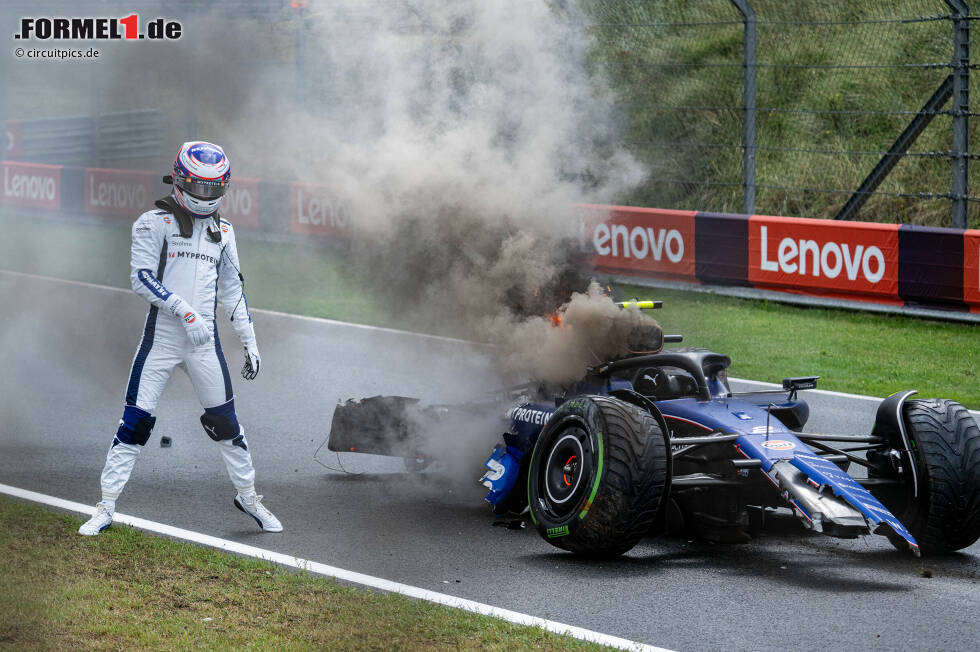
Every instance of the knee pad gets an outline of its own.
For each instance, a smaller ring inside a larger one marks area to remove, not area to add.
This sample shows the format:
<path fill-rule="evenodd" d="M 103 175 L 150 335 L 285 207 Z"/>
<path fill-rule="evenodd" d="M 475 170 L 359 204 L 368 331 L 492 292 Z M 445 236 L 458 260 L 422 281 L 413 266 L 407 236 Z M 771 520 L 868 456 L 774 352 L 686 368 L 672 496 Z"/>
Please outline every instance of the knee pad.
<path fill-rule="evenodd" d="M 205 413 L 199 418 L 205 431 L 213 441 L 231 440 L 240 436 L 240 428 L 234 408 L 234 398 L 219 406 L 211 408 L 205 408 Z"/>
<path fill-rule="evenodd" d="M 122 443 L 132 445 L 145 445 L 149 438 L 156 419 L 147 412 L 135 406 L 126 405 L 113 444 Z"/>

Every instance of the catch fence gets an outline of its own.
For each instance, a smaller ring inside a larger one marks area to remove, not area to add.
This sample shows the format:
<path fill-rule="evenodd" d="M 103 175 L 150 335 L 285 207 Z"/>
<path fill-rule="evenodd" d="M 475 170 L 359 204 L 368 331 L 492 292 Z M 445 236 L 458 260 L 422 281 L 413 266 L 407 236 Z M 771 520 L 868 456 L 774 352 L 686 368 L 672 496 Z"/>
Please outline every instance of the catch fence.
<path fill-rule="evenodd" d="M 157 157 L 164 151 L 164 119 L 160 109 L 143 109 L 82 116 L 11 120 L 7 124 L 6 158 L 27 162 L 63 165 L 102 165 L 109 161 L 115 162 Z"/>
<path fill-rule="evenodd" d="M 980 144 L 971 125 L 980 113 L 970 110 L 969 97 L 976 84 L 969 52 L 973 14 L 963 0 L 869 0 L 845 3 L 823 0 L 790 3 L 779 0 L 706 0 L 699 2 L 587 0 L 583 2 L 593 40 L 587 64 L 611 78 L 629 147 L 653 169 L 649 182 L 628 200 L 633 205 L 910 223 L 963 228 L 980 224 L 980 187 L 968 177 L 969 162 L 980 157 Z"/>

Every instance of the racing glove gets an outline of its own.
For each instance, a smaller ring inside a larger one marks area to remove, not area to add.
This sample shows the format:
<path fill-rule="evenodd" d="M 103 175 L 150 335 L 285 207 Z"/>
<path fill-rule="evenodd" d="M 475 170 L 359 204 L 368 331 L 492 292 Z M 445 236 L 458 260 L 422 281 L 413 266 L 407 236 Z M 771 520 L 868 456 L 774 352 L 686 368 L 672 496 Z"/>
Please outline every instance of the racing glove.
<path fill-rule="evenodd" d="M 242 371 L 242 377 L 248 380 L 253 380 L 258 375 L 260 367 L 260 354 L 254 341 L 244 345 L 245 362 Z"/>
<path fill-rule="evenodd" d="M 175 294 L 171 294 L 165 303 L 172 314 L 182 321 L 187 335 L 194 347 L 201 347 L 207 345 L 213 338 L 213 332 L 192 306 Z"/>

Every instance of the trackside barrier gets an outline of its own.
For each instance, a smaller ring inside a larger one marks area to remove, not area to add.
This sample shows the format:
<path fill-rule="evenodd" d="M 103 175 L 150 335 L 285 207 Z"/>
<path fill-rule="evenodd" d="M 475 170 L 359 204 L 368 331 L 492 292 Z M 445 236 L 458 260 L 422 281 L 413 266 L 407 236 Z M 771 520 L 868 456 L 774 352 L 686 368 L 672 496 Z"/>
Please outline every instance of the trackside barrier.
<path fill-rule="evenodd" d="M 89 168 L 13 162 L 3 162 L 3 202 L 16 205 L 60 211 L 67 215 L 84 213 L 130 223 L 141 213 L 153 208 L 155 200 L 167 195 L 171 189 L 162 182 L 162 174 L 143 170 Z M 221 205 L 221 215 L 231 221 L 237 229 L 313 236 L 327 240 L 348 240 L 351 233 L 351 221 L 348 206 L 328 187 L 320 184 L 268 182 L 255 178 L 235 177 Z"/>
<path fill-rule="evenodd" d="M 963 277 L 964 300 L 971 306 L 971 312 L 980 313 L 980 230 L 969 230 L 964 233 L 964 254 Z"/>
<path fill-rule="evenodd" d="M 777 292 L 882 304 L 980 313 L 980 231 L 755 215 L 744 215 L 620 206 L 580 205 L 585 242 L 596 269 L 612 276 L 645 277 L 696 284 L 749 287 Z M 157 172 L 92 168 L 3 161 L 1 199 L 5 204 L 38 209 L 67 217 L 84 214 L 130 223 L 169 191 Z M 222 214 L 240 230 L 315 238 L 318 242 L 344 244 L 351 240 L 352 222 L 349 206 L 329 186 L 298 182 L 286 183 L 239 177 L 234 180 L 222 205 Z"/>
<path fill-rule="evenodd" d="M 83 195 L 84 209 L 86 213 L 131 222 L 140 214 L 153 208 L 153 203 L 156 199 L 165 195 L 164 185 L 161 180 L 162 176 L 148 171 L 93 168 L 83 168 Z"/>
<path fill-rule="evenodd" d="M 753 215 L 749 219 L 749 256 L 748 279 L 753 287 L 844 298 L 860 298 L 871 301 L 901 304 L 899 293 L 899 225 L 851 222 L 835 223 L 829 221 Z"/>
<path fill-rule="evenodd" d="M 637 276 L 715 285 L 744 286 L 780 292 L 891 305 L 980 312 L 980 231 L 755 215 L 742 215 L 611 206 L 583 205 L 586 241 L 597 269 L 610 275 Z"/>
<path fill-rule="evenodd" d="M 292 182 L 289 189 L 289 202 L 290 212 L 289 231 L 293 233 L 329 237 L 337 237 L 346 238 L 350 236 L 351 222 L 348 208 L 342 200 L 326 186 L 299 182 Z"/>
<path fill-rule="evenodd" d="M 658 274 L 666 278 L 695 281 L 696 259 L 695 222 L 696 211 L 689 211 L 619 207 L 586 206 L 585 227 L 587 232 L 592 234 L 591 241 L 595 252 L 602 262 L 602 266 L 609 270 Z"/>
<path fill-rule="evenodd" d="M 62 166 L 4 161 L 0 165 L 2 169 L 2 193 L 0 197 L 5 204 L 58 211 L 62 206 Z"/>

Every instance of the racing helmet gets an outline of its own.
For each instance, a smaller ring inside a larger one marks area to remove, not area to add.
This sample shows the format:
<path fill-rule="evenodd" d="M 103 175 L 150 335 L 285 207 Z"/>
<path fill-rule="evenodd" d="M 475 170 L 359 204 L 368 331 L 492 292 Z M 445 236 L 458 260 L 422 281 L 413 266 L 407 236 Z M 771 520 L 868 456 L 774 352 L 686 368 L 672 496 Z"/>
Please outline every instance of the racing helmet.
<path fill-rule="evenodd" d="M 183 208 L 196 217 L 208 217 L 216 212 L 230 181 L 230 162 L 220 146 L 204 141 L 189 141 L 182 145 L 175 159 L 172 174 L 175 199 Z"/>

